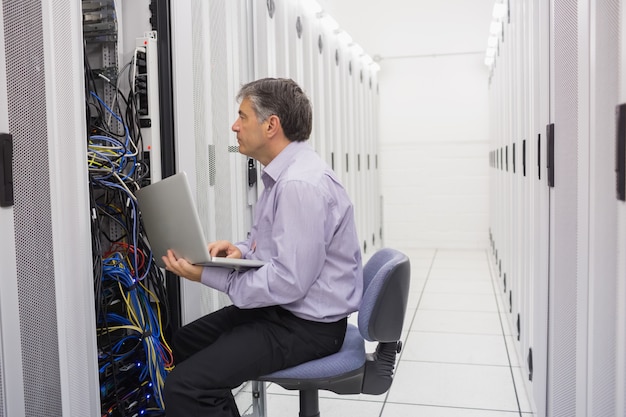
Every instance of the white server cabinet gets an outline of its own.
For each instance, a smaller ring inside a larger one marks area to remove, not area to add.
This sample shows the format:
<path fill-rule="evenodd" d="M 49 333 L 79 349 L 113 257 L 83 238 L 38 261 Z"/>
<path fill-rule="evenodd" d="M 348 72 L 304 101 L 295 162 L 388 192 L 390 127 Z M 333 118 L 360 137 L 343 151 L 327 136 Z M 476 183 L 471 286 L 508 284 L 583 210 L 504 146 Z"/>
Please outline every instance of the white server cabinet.
<path fill-rule="evenodd" d="M 324 29 L 318 15 L 316 15 L 313 21 L 312 36 L 311 40 L 313 48 L 311 56 L 311 65 L 308 69 L 312 75 L 312 87 L 309 93 L 313 112 L 313 125 L 311 137 L 311 144 L 320 156 L 324 157 L 326 153 L 326 143 L 325 128 L 326 124 L 324 108 L 325 104 L 325 92 L 324 90 L 326 81 L 324 71 L 326 43 Z"/>
<path fill-rule="evenodd" d="M 243 240 L 251 224 L 253 206 L 256 201 L 256 187 L 248 185 L 248 160 L 239 153 L 231 126 L 237 116 L 237 105 L 235 97 L 240 86 L 249 80 L 251 69 L 244 63 L 249 62 L 247 42 L 250 38 L 249 16 L 250 4 L 246 1 L 214 1 L 188 0 L 172 2 L 172 48 L 174 68 L 174 106 L 175 112 L 177 169 L 188 172 L 207 240 L 225 239 L 233 241 Z M 217 309 L 229 303 L 227 296 L 183 279 L 182 290 L 183 323 L 187 322 Z"/>
<path fill-rule="evenodd" d="M 317 49 L 317 43 L 316 36 L 318 20 L 315 14 L 316 10 L 308 7 L 309 3 L 304 0 L 299 0 L 295 11 L 297 15 L 296 22 L 299 19 L 301 26 L 301 37 L 297 42 L 296 51 L 296 70 L 298 67 L 300 58 L 299 55 L 301 49 L 301 67 L 301 71 L 295 70 L 298 75 L 298 79 L 310 99 L 315 86 L 314 75 L 312 69 Z M 316 117 L 315 109 L 312 117 Z M 314 141 L 313 134 L 310 140 Z"/>
<path fill-rule="evenodd" d="M 9 184 L 10 178 L 5 177 L 8 172 L 13 172 L 12 165 L 13 146 L 11 137 L 3 136 L 0 140 L 0 171 L 2 175 L 2 195 L 3 203 L 0 209 L 0 228 L 3 238 L 0 244 L 0 263 L 3 267 L 3 278 L 0 293 L 0 417 L 25 415 L 24 390 L 24 383 L 22 375 L 22 356 L 20 338 L 20 322 L 14 318 L 19 316 L 19 304 L 17 280 L 17 268 L 14 214 L 10 201 L 14 196 L 14 191 L 5 187 Z M 0 68 L 0 132 L 6 135 L 9 131 L 7 79 L 6 68 L 3 64 Z M 3 9 L 0 8 L 0 55 L 2 63 L 6 61 L 5 52 L 6 45 L 5 40 Z"/>
<path fill-rule="evenodd" d="M 253 42 L 252 47 L 253 51 L 254 77 L 256 79 L 267 77 L 274 77 L 277 75 L 276 54 L 276 24 L 274 19 L 274 15 L 276 10 L 274 1 L 260 2 L 262 1 L 252 1 L 251 11 L 252 13 L 253 37 L 252 35 Z"/>
<path fill-rule="evenodd" d="M 514 350 L 521 368 L 519 370 L 538 416 L 545 413 L 547 369 L 548 269 L 549 216 L 548 191 L 545 175 L 545 140 L 541 141 L 549 116 L 549 27 L 550 5 L 536 0 L 513 3 L 501 22 L 496 63 L 492 68 L 489 81 L 491 122 L 490 181 L 490 196 L 491 218 L 490 238 L 498 286 L 502 301 L 500 305 L 504 310 L 512 335 L 506 343 Z"/>
<path fill-rule="evenodd" d="M 290 40 L 289 45 L 288 74 L 293 79 L 308 93 L 308 89 L 306 85 L 304 61 L 304 29 L 305 21 L 304 17 L 300 12 L 300 3 L 291 1 L 286 3 L 287 13 L 286 21 L 287 29 L 287 35 Z"/>
<path fill-rule="evenodd" d="M 491 184 L 497 195 L 492 195 L 492 241 L 501 288 L 513 329 L 517 328 L 519 340 L 514 343 L 536 414 L 540 416 L 611 416 L 624 414 L 624 381 L 625 311 L 621 302 L 624 296 L 622 247 L 623 204 L 615 199 L 615 163 L 625 156 L 614 153 L 620 148 L 616 141 L 616 107 L 624 97 L 619 53 L 624 12 L 620 0 L 609 0 L 601 2 L 554 0 L 548 4 L 537 0 L 528 0 L 512 5 L 504 29 L 504 42 L 491 76 L 491 109 L 497 120 L 492 120 Z"/>
<path fill-rule="evenodd" d="M 617 346 L 617 336 L 625 329 L 617 327 L 615 317 L 618 317 L 618 305 L 624 302 L 616 296 L 620 279 L 617 273 L 618 257 L 617 247 L 618 231 L 615 171 L 616 151 L 615 141 L 616 133 L 616 108 L 619 102 L 618 90 L 619 62 L 619 0 L 606 0 L 590 3 L 589 30 L 590 71 L 589 96 L 589 183 L 589 265 L 588 306 L 587 405 L 582 415 L 605 416 L 624 415 L 618 413 L 616 398 L 618 353 Z"/>
<path fill-rule="evenodd" d="M 333 28 L 326 25 L 323 17 L 320 22 L 321 46 L 321 50 L 319 54 L 320 59 L 317 68 L 319 81 L 318 98 L 316 105 L 316 117 L 321 118 L 322 122 L 319 132 L 321 137 L 320 155 L 330 166 L 339 146 L 338 143 L 340 139 L 334 136 L 334 127 L 342 121 L 337 116 L 338 103 L 335 100 L 333 88 L 333 74 L 336 67 L 336 52 L 338 51 L 337 38 Z"/>
<path fill-rule="evenodd" d="M 355 216 L 357 223 L 357 232 L 360 238 L 362 234 L 359 225 L 360 220 L 357 212 L 359 203 L 358 198 L 358 184 L 356 176 L 356 170 L 355 157 L 357 146 L 357 134 L 356 97 L 357 93 L 356 68 L 358 60 L 353 48 L 349 48 L 347 60 L 347 72 L 345 82 L 345 100 L 344 104 L 345 110 L 345 114 L 343 119 L 345 136 L 341 137 L 345 145 L 343 155 L 341 155 L 345 174 L 344 179 L 344 185 L 355 206 Z"/>
<path fill-rule="evenodd" d="M 13 137 L 13 156 L 12 160 L 14 205 L 0 208 L 0 228 L 2 232 L 3 278 L 0 283 L 2 301 L 0 309 L 2 341 L 0 415 L 10 417 L 29 416 L 90 416 L 99 414 L 99 390 L 94 321 L 94 303 L 91 255 L 91 242 L 86 152 L 82 38 L 82 16 L 79 3 L 60 1 L 2 1 L 3 51 L 1 124 Z"/>
<path fill-rule="evenodd" d="M 357 223 L 357 228 L 362 252 L 366 255 L 367 249 L 367 231 L 369 228 L 367 224 L 368 219 L 366 215 L 368 199 L 366 193 L 367 186 L 364 180 L 362 165 L 363 152 L 366 144 L 365 139 L 364 116 L 365 96 L 364 85 L 365 71 L 364 64 L 360 56 L 361 52 L 356 54 L 355 59 L 354 78 L 355 87 L 353 99 L 353 108 L 355 120 L 355 124 L 351 127 L 354 131 L 354 147 L 351 160 L 355 182 L 355 208 Z"/>
<path fill-rule="evenodd" d="M 379 237 L 380 223 L 381 216 L 379 206 L 376 202 L 378 199 L 379 189 L 378 176 L 376 164 L 377 153 L 378 129 L 379 128 L 376 115 L 378 111 L 377 74 L 375 70 L 369 64 L 367 69 L 368 77 L 365 85 L 366 93 L 364 120 L 364 126 L 366 134 L 366 144 L 363 155 L 362 168 L 364 172 L 363 181 L 366 185 L 367 201 L 365 206 L 367 211 L 367 234 L 365 238 L 367 242 L 368 250 L 368 255 L 372 254 L 376 249 L 380 248 L 380 241 Z"/>
<path fill-rule="evenodd" d="M 342 110 L 344 97 L 342 92 L 342 88 L 347 70 L 345 65 L 348 45 L 338 37 L 335 40 L 333 55 L 328 67 L 328 95 L 332 108 L 330 115 L 332 122 L 330 126 L 329 136 L 331 139 L 331 148 L 328 162 L 343 183 L 344 176 L 343 167 L 341 156 L 343 154 L 345 146 L 342 128 Z"/>
<path fill-rule="evenodd" d="M 626 280 L 622 277 L 626 277 L 626 201 L 617 201 L 617 230 L 618 230 L 616 247 L 617 253 L 617 278 L 618 276 L 616 295 L 619 301 L 617 305 L 616 334 L 616 382 L 615 386 L 616 398 L 616 415 L 626 415 L 626 304 L 622 301 L 626 299 Z M 616 88 L 620 105 L 626 103 L 626 77 L 623 72 L 626 67 L 626 4 L 620 0 L 618 12 L 618 37 L 619 41 L 618 50 L 618 83 Z M 622 155 L 623 160 L 626 164 L 626 156 Z"/>
<path fill-rule="evenodd" d="M 548 362 L 548 415 L 556 417 L 581 415 L 586 406 L 585 383 L 587 378 L 584 360 L 586 356 L 586 301 L 587 285 L 586 278 L 587 226 L 584 222 L 588 211 L 582 203 L 588 197 L 584 185 L 587 181 L 585 159 L 588 155 L 585 145 L 588 141 L 588 112 L 588 92 L 584 84 L 588 77 L 585 66 L 588 62 L 584 35 L 589 16 L 588 10 L 578 2 L 570 0 L 554 0 L 552 21 L 551 86 L 552 90 L 551 111 L 551 121 L 554 125 L 553 137 L 548 137 L 549 147 L 554 149 L 549 165 L 553 165 L 553 176 L 554 186 L 550 191 L 550 294 Z M 553 180 L 549 171 L 548 181 Z"/>
<path fill-rule="evenodd" d="M 546 127 L 549 123 L 550 93 L 549 83 L 550 47 L 550 4 L 541 0 L 532 0 L 532 22 L 531 27 L 535 29 L 531 46 L 532 72 L 533 76 L 530 121 L 532 128 L 528 135 L 526 147 L 527 169 L 526 176 L 531 185 L 531 198 L 528 208 L 532 215 L 531 233 L 532 259 L 530 273 L 530 286 L 527 296 L 530 310 L 528 320 L 531 328 L 528 334 L 528 346 L 519 350 L 520 362 L 525 365 L 525 384 L 534 400 L 535 410 L 540 417 L 546 410 L 547 363 L 548 305 L 549 283 L 548 271 L 549 267 L 549 189 L 546 176 Z"/>
<path fill-rule="evenodd" d="M 274 22 L 275 32 L 275 55 L 276 77 L 287 78 L 295 78 L 290 67 L 290 62 L 295 52 L 296 38 L 292 37 L 292 27 L 295 28 L 295 22 L 291 22 L 289 10 L 295 6 L 294 2 L 287 0 L 272 0 L 266 3 L 273 14 L 272 18 Z"/>

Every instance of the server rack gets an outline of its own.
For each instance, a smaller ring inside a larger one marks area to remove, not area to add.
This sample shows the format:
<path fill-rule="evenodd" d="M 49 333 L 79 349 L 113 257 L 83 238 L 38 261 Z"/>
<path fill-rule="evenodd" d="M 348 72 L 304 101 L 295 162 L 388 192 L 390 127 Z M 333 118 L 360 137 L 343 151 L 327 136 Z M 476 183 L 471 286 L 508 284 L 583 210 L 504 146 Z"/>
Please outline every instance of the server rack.
<path fill-rule="evenodd" d="M 544 2 L 529 0 L 511 4 L 502 22 L 498 53 L 490 78 L 492 126 L 491 177 L 491 236 L 494 264 L 511 326 L 517 333 L 515 347 L 537 415 L 544 416 L 623 415 L 624 359 L 619 350 L 624 340 L 624 310 L 618 306 L 622 289 L 619 217 L 622 204 L 615 198 L 615 164 L 619 163 L 616 109 L 621 84 L 619 54 L 623 24 L 622 1 L 582 2 L 559 0 Z"/>
<path fill-rule="evenodd" d="M 82 47 L 80 32 L 82 17 L 79 4 L 59 1 L 2 1 L 2 45 L 3 63 L 1 84 L 6 106 L 0 112 L 4 132 L 12 136 L 12 155 L 3 155 L 3 172 L 11 165 L 12 179 L 6 183 L 12 189 L 13 201 L 1 208 L 3 257 L 2 302 L 2 389 L 0 415 L 97 415 L 98 380 L 95 354 L 96 348 L 93 320 L 93 294 L 89 231 L 90 223 L 84 140 L 75 140 L 85 135 Z"/>

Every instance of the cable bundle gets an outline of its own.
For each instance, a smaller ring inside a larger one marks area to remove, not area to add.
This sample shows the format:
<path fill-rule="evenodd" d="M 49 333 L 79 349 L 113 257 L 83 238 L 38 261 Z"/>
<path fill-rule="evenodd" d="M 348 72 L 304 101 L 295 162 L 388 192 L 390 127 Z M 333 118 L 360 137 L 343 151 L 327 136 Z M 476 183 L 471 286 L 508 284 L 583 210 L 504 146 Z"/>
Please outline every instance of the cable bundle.
<path fill-rule="evenodd" d="M 126 97 L 119 89 L 119 80 L 122 73 L 129 70 L 129 85 L 134 86 L 136 72 L 128 69 L 136 65 L 136 53 L 132 62 L 125 66 L 115 80 L 103 75 L 105 71 L 91 70 L 85 50 L 85 63 L 87 115 L 87 157 L 89 173 L 92 217 L 92 237 L 100 386 L 102 416 L 121 417 L 164 416 L 162 389 L 167 373 L 172 367 L 172 354 L 164 335 L 169 323 L 167 300 L 163 274 L 153 261 L 152 253 L 145 238 L 133 191 L 146 184 L 149 177 L 149 164 L 144 158 L 137 100 L 132 87 Z M 115 95 L 106 104 L 101 91 L 106 96 Z"/>
<path fill-rule="evenodd" d="M 163 337 L 160 304 L 155 302 L 156 310 L 152 307 L 152 301 L 158 298 L 138 276 L 137 272 L 150 265 L 150 259 L 146 260 L 145 254 L 123 244 L 113 246 L 114 250 L 122 249 L 126 251 L 109 253 L 103 262 L 103 282 L 108 291 L 105 297 L 112 301 L 121 301 L 120 309 L 126 312 L 125 316 L 109 311 L 101 324 L 106 325 L 98 328 L 98 337 L 113 335 L 116 342 L 111 344 L 109 352 L 101 357 L 103 363 L 100 369 L 101 374 L 106 373 L 108 367 L 125 372 L 134 371 L 139 381 L 151 381 L 152 393 L 144 394 L 150 396 L 154 393 L 154 400 L 160 409 L 164 409 L 161 391 L 167 372 L 172 366 L 171 350 Z M 132 259 L 140 261 L 138 270 L 131 266 Z M 119 364 L 125 364 L 121 369 Z"/>

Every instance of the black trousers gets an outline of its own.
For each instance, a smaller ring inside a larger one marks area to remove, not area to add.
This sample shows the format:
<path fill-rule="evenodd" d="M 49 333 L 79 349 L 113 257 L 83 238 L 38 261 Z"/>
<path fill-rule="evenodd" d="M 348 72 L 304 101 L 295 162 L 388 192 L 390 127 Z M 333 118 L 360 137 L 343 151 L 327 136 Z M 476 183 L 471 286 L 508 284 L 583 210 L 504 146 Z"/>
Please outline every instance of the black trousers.
<path fill-rule="evenodd" d="M 164 397 L 167 417 L 240 417 L 231 389 L 235 388 L 247 381 L 254 380 L 263 375 L 337 352 L 343 343 L 347 324 L 347 318 L 333 323 L 323 323 L 304 320 L 279 307 L 271 307 L 255 309 L 240 309 L 234 306 L 229 306 L 201 318 L 181 328 L 174 336 L 171 347 L 174 353 L 175 367 L 165 380 Z"/>

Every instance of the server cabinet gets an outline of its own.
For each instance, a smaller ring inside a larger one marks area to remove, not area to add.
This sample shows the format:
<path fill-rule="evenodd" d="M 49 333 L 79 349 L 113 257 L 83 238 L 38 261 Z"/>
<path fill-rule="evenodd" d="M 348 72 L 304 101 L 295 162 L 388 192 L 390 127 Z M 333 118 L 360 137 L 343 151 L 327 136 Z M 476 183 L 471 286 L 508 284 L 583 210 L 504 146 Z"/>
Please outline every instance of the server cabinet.
<path fill-rule="evenodd" d="M 3 163 L 12 161 L 13 205 L 0 208 L 4 270 L 1 282 L 2 358 L 3 391 L 0 414 L 8 416 L 72 416 L 97 415 L 99 408 L 98 374 L 96 358 L 90 224 L 86 157 L 82 38 L 81 33 L 82 17 L 79 3 L 5 0 L 2 5 L 3 44 L 2 93 L 6 104 L 0 112 L 3 130 L 12 135 L 12 158 L 4 159 Z"/>
<path fill-rule="evenodd" d="M 618 230 L 617 213 L 618 207 L 615 188 L 616 134 L 616 109 L 619 103 L 618 91 L 619 63 L 619 0 L 606 0 L 597 2 L 590 2 L 589 33 L 589 129 L 588 147 L 589 185 L 588 208 L 589 213 L 588 290 L 587 404 L 581 415 L 605 416 L 624 415 L 617 413 L 617 365 L 618 361 L 617 336 L 625 330 L 616 327 L 614 318 L 618 316 L 618 305 L 624 302 L 616 296 L 620 279 L 617 273 L 618 253 L 617 249 Z"/>
<path fill-rule="evenodd" d="M 259 3 L 254 1 L 252 10 L 247 1 L 212 1 L 189 0 L 171 3 L 173 23 L 174 102 L 176 127 L 176 153 L 178 170 L 187 170 L 207 241 L 222 239 L 234 241 L 242 240 L 251 226 L 252 212 L 256 200 L 257 186 L 249 183 L 249 170 L 256 170 L 256 164 L 249 165 L 248 159 L 239 153 L 231 126 L 237 116 L 235 97 L 240 86 L 249 80 L 252 72 L 248 42 L 252 36 L 261 45 L 274 45 L 260 41 L 266 36 L 273 36 L 273 21 L 264 6 L 258 9 Z M 230 303 L 227 296 L 195 283 L 182 280 L 183 321 L 186 323 Z M 266 54 L 255 54 L 255 71 L 268 71 L 269 61 Z M 256 19 L 253 28 L 250 24 L 250 11 Z"/>
<path fill-rule="evenodd" d="M 0 228 L 3 238 L 0 242 L 0 265 L 3 265 L 3 277 L 0 290 L 0 417 L 17 416 L 25 415 L 24 390 L 24 383 L 22 373 L 22 358 L 19 320 L 14 319 L 19 316 L 19 304 L 17 280 L 17 268 L 14 213 L 13 205 L 14 191 L 10 186 L 13 180 L 9 177 L 13 172 L 13 137 L 9 133 L 7 79 L 6 68 L 3 64 L 0 68 L 0 131 L 2 135 L 0 139 L 0 170 L 2 178 L 2 204 L 0 208 Z M 5 51 L 6 44 L 4 27 L 5 21 L 2 8 L 0 14 L 0 61 L 6 62 Z"/>
<path fill-rule="evenodd" d="M 616 295 L 618 301 L 617 305 L 616 334 L 616 382 L 615 386 L 616 398 L 616 415 L 626 415 L 626 304 L 622 301 L 626 299 L 626 250 L 626 203 L 622 200 L 617 199 L 618 194 L 616 189 L 617 213 L 617 286 Z M 618 78 L 617 83 L 618 102 L 622 104 L 626 103 L 626 78 L 623 73 L 626 66 L 626 5 L 620 0 L 618 10 L 618 37 L 619 41 L 618 50 Z M 626 164 L 626 155 L 616 154 L 616 167 L 621 159 L 622 163 Z M 619 138 L 616 130 L 616 153 L 618 149 Z M 614 183 L 619 184 L 619 176 Z"/>
<path fill-rule="evenodd" d="M 587 292 L 586 271 L 587 264 L 586 247 L 588 229 L 584 221 L 588 212 L 583 203 L 588 197 L 584 185 L 588 180 L 584 159 L 589 156 L 585 145 L 588 141 L 588 112 L 578 110 L 588 108 L 588 93 L 584 86 L 584 80 L 588 80 L 585 64 L 588 52 L 585 48 L 585 38 L 578 36 L 584 33 L 589 18 L 588 11 L 581 3 L 569 0 L 554 0 L 552 22 L 553 31 L 551 73 L 552 98 L 551 119 L 554 129 L 547 132 L 549 150 L 548 161 L 548 179 L 553 185 L 550 191 L 550 296 L 548 362 L 548 415 L 556 417 L 581 415 L 586 406 L 586 396 L 583 383 L 586 379 L 586 369 L 584 365 L 586 332 L 586 301 L 584 297 Z"/>
<path fill-rule="evenodd" d="M 255 79 L 267 77 L 275 77 L 277 74 L 276 53 L 276 24 L 274 18 L 275 10 L 275 3 L 272 1 L 264 2 L 252 1 L 251 14 L 252 12 L 253 38 L 253 42 L 252 46 L 253 50 L 254 74 Z"/>
<path fill-rule="evenodd" d="M 531 234 L 529 238 L 532 249 L 532 266 L 529 272 L 530 278 L 530 285 L 527 304 L 530 310 L 526 320 L 530 323 L 531 329 L 528 334 L 528 345 L 519 350 L 520 363 L 524 364 L 525 369 L 524 378 L 528 392 L 531 392 L 538 415 L 545 415 L 547 397 L 548 315 L 549 281 L 549 188 L 547 184 L 546 165 L 547 146 L 546 127 L 549 123 L 551 99 L 549 73 L 550 59 L 550 4 L 541 0 L 533 0 L 531 8 L 532 12 L 532 22 L 530 26 L 535 29 L 532 33 L 532 91 L 530 115 L 531 130 L 526 138 L 526 179 L 531 183 L 531 194 L 529 204 L 529 210 L 532 214 Z"/>
<path fill-rule="evenodd" d="M 490 79 L 492 114 L 499 115 L 492 121 L 491 184 L 497 194 L 491 196 L 492 218 L 491 236 L 496 269 L 510 322 L 518 337 L 514 344 L 536 412 L 540 416 L 611 416 L 624 414 L 624 308 L 620 307 L 624 293 L 621 225 L 623 221 L 622 203 L 617 201 L 615 185 L 620 183 L 620 119 L 615 110 L 623 97 L 620 55 L 624 12 L 620 0 L 607 0 L 602 2 L 555 0 L 548 3 L 530 0 L 511 5 L 504 23 L 502 47 Z"/>

